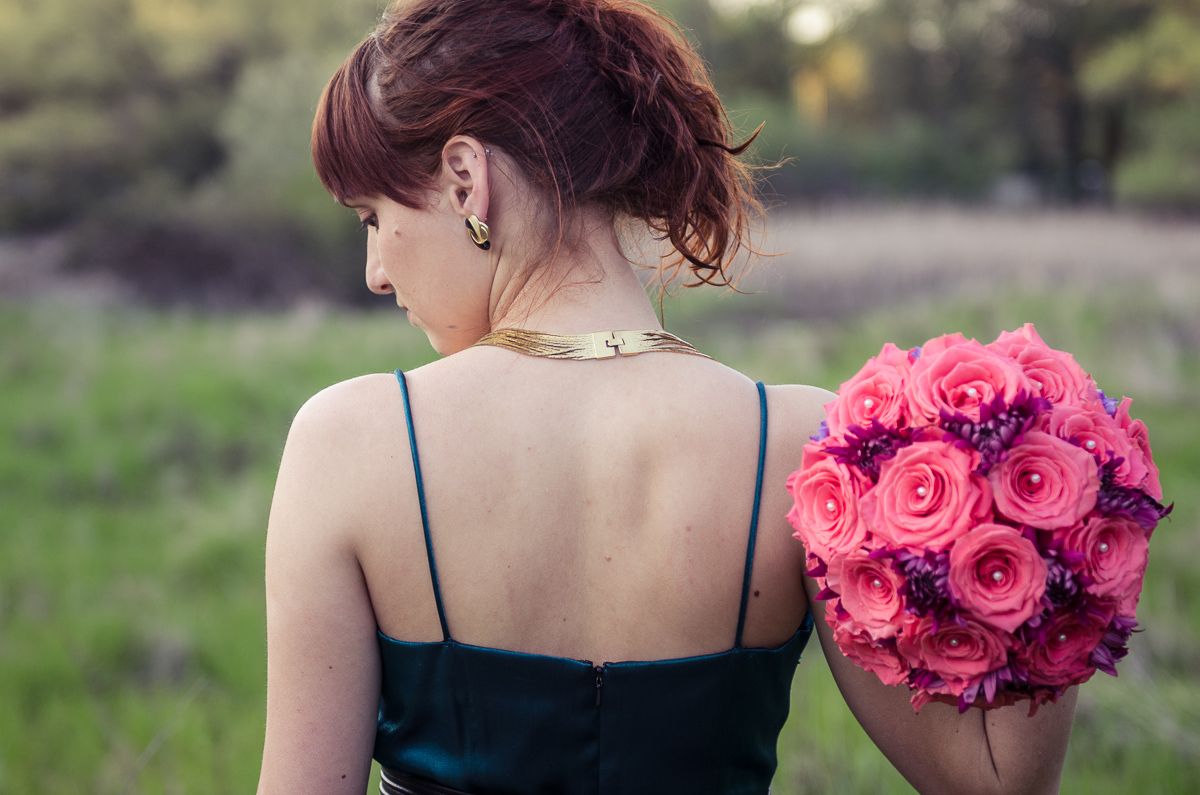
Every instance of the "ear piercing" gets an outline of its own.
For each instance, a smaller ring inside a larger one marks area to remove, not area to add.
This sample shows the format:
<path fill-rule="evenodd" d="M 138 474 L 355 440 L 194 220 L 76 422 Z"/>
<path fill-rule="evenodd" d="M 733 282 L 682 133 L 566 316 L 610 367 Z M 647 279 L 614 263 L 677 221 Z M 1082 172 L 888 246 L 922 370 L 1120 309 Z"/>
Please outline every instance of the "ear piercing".
<path fill-rule="evenodd" d="M 486 222 L 482 221 L 474 213 L 466 219 L 466 225 L 473 243 L 482 250 L 487 251 L 491 248 L 490 237 L 490 231 Z M 492 150 L 489 148 L 485 148 L 485 157 L 492 157 Z M 473 153 L 473 158 L 477 159 L 478 155 Z"/>
<path fill-rule="evenodd" d="M 476 214 L 472 214 L 466 220 L 466 225 L 473 243 L 482 250 L 487 251 L 491 248 L 490 237 L 490 231 L 488 225 L 484 222 L 479 220 Z"/>

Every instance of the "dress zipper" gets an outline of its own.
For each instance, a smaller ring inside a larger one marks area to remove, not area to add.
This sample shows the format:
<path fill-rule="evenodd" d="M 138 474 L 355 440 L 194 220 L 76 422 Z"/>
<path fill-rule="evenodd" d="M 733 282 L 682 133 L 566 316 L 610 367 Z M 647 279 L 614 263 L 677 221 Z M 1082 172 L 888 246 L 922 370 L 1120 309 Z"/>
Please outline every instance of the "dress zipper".
<path fill-rule="evenodd" d="M 596 705 L 598 708 L 601 704 L 601 695 L 603 684 L 604 671 L 605 671 L 604 665 L 596 665 L 594 668 L 596 675 Z"/>

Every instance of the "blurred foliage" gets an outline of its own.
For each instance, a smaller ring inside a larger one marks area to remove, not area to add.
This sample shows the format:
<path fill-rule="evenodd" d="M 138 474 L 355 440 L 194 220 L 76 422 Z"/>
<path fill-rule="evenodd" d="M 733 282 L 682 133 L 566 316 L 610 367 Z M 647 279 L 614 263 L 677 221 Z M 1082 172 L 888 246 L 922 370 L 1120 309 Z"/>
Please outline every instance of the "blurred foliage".
<path fill-rule="evenodd" d="M 347 240 L 352 225 L 332 207 L 309 165 L 308 132 L 321 87 L 351 46 L 367 32 L 381 9 L 376 0 L 9 0 L 0 0 L 0 231 L 27 232 L 68 227 L 79 227 L 77 263 L 118 270 L 136 282 L 147 273 L 176 271 L 203 238 L 209 259 L 221 262 L 238 286 L 261 283 L 258 292 L 293 298 L 307 290 L 327 292 L 338 280 L 320 272 L 329 261 L 350 263 Z M 151 295 L 172 289 L 152 279 Z M 183 277 L 181 290 L 198 289 Z"/>
<path fill-rule="evenodd" d="M 1002 174 L 1025 174 L 1044 199 L 1072 201 L 1106 199 L 1105 175 L 1126 155 L 1124 136 L 1130 120 L 1124 108 L 1093 100 L 1082 88 L 1081 75 L 1089 62 L 1117 38 L 1142 27 L 1154 12 L 1153 0 L 714 0 L 710 3 L 667 4 L 696 35 L 732 108 L 745 110 L 749 130 L 765 117 L 783 121 L 782 130 L 758 148 L 767 160 L 781 153 L 793 160 L 773 181 L 783 195 L 910 195 L 984 197 Z"/>
<path fill-rule="evenodd" d="M 373 0 L 332 3 L 308 0 L 6 0 L 0 4 L 0 225 L 13 230 L 59 225 L 93 208 L 96 203 L 159 179 L 188 189 L 216 171 L 228 157 L 229 145 L 217 134 L 220 122 L 247 65 L 292 52 L 342 52 L 364 32 L 378 8 Z"/>
<path fill-rule="evenodd" d="M 317 181 L 309 160 L 308 135 L 316 99 L 336 65 L 374 22 L 384 0 L 0 0 L 0 234 L 71 230 L 77 267 L 114 270 L 151 301 L 219 305 L 293 301 L 308 294 L 361 295 L 361 245 L 348 215 L 332 204 Z M 1200 8 L 1195 0 L 651 0 L 675 18 L 703 51 L 742 135 L 768 121 L 754 151 L 762 163 L 787 162 L 771 174 L 771 189 L 785 198 L 927 196 L 1016 201 L 1120 201 L 1143 206 L 1200 209 Z"/>
<path fill-rule="evenodd" d="M 1120 163 L 1114 178 L 1117 196 L 1134 205 L 1200 209 L 1200 2 L 1164 4 L 1144 28 L 1117 39 L 1088 64 L 1083 85 L 1092 97 L 1136 119 L 1130 156 Z"/>

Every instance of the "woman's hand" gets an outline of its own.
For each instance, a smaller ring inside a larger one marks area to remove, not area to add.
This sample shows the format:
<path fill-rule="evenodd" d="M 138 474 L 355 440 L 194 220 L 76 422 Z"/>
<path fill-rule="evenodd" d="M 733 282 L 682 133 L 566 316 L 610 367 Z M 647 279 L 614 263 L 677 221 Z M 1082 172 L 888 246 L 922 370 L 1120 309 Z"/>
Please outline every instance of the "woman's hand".
<path fill-rule="evenodd" d="M 1039 795 L 1057 793 L 1075 710 L 1077 688 L 1071 687 L 1055 704 L 1043 704 L 1034 717 L 1028 717 L 1029 702 L 986 711 L 973 708 L 960 715 L 954 706 L 933 702 L 915 713 L 909 701 L 910 693 L 904 686 L 886 687 L 876 676 L 858 667 L 841 653 L 824 618 L 823 603 L 813 599 L 820 588 L 808 577 L 804 578 L 822 647 L 836 682 L 853 714 L 882 752 L 917 791 L 925 795 L 992 795 Z"/>

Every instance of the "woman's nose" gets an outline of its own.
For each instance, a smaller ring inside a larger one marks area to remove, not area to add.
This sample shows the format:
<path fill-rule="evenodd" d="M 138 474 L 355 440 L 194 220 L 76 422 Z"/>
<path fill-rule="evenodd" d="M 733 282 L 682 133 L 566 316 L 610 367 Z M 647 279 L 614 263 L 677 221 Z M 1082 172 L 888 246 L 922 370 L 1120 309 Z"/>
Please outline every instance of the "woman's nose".
<path fill-rule="evenodd" d="M 382 268 L 374 240 L 369 239 L 365 275 L 367 286 L 373 292 L 381 295 L 393 293 L 394 289 L 388 280 L 386 274 Z"/>

